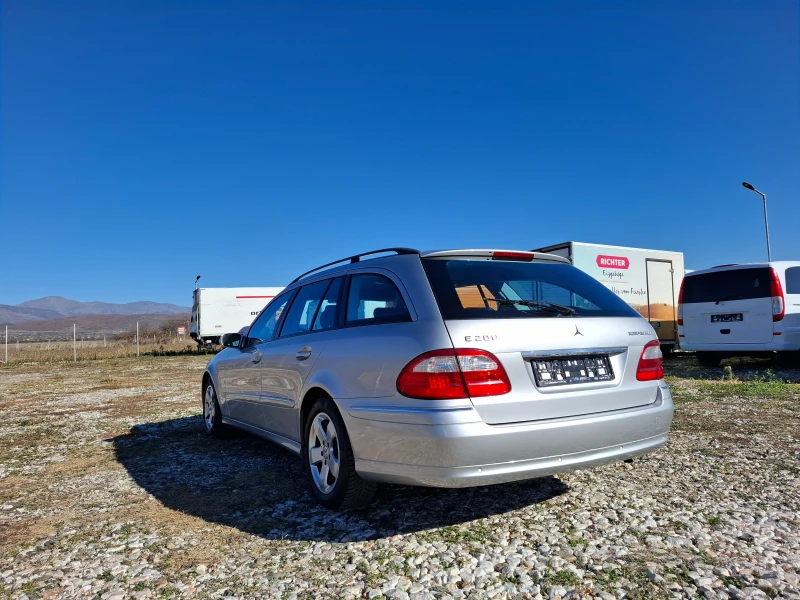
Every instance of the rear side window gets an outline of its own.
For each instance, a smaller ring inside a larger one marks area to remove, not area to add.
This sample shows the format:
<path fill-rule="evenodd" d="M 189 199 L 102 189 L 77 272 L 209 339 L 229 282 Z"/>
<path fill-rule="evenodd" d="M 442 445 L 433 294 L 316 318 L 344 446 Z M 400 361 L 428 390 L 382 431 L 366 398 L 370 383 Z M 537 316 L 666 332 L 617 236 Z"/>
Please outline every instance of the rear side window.
<path fill-rule="evenodd" d="M 317 313 L 312 329 L 313 331 L 317 331 L 335 328 L 337 321 L 337 303 L 343 279 L 341 277 L 334 280 L 329 287 Z"/>
<path fill-rule="evenodd" d="M 406 304 L 396 285 L 385 276 L 374 274 L 361 274 L 352 276 L 349 289 L 347 305 L 347 324 L 367 324 L 385 322 L 408 321 L 410 317 Z"/>
<path fill-rule="evenodd" d="M 800 267 L 792 267 L 787 269 L 785 273 L 786 285 L 786 294 L 800 294 Z"/>
<path fill-rule="evenodd" d="M 737 269 L 686 276 L 684 280 L 683 304 L 716 302 L 732 300 L 743 300 L 770 297 L 770 268 L 760 267 L 758 268 Z"/>
<path fill-rule="evenodd" d="M 555 317 L 566 312 L 582 316 L 640 316 L 635 311 L 608 289 L 585 273 L 570 265 L 526 262 L 455 259 L 423 259 L 423 265 L 444 319 L 449 320 L 466 319 L 546 317 Z M 566 307 L 567 311 L 546 310 L 549 303 Z"/>
<path fill-rule="evenodd" d="M 295 299 L 290 308 L 281 331 L 281 337 L 304 333 L 310 330 L 318 309 L 332 280 L 325 280 L 304 286 L 299 291 Z"/>

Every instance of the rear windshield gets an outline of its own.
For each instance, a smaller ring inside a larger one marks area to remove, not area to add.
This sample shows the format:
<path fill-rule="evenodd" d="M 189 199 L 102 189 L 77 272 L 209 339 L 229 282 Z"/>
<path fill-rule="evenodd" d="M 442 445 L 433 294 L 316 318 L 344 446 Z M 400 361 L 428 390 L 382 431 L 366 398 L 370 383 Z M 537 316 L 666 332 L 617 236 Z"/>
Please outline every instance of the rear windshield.
<path fill-rule="evenodd" d="M 524 262 L 433 258 L 422 261 L 444 320 L 502 318 L 557 317 L 561 314 L 572 316 L 615 316 L 624 317 L 639 316 L 632 308 L 597 281 L 571 265 Z M 557 312 L 532 305 L 538 303 L 555 303 L 571 310 Z M 530 304 L 514 304 L 513 300 L 523 301 Z"/>
<path fill-rule="evenodd" d="M 770 268 L 761 267 L 757 268 L 738 269 L 686 276 L 684 280 L 683 295 L 683 304 L 703 303 L 761 298 L 770 297 Z"/>

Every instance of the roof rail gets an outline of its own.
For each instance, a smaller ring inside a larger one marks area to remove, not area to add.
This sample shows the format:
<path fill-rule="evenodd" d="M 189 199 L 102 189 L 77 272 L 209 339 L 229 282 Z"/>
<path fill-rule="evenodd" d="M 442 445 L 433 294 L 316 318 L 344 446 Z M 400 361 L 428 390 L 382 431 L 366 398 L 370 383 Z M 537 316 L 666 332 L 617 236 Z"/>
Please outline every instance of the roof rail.
<path fill-rule="evenodd" d="M 290 284 L 291 285 L 310 274 L 335 265 L 349 261 L 351 264 L 359 262 L 363 257 L 388 252 L 394 252 L 398 255 L 420 254 L 420 251 L 415 249 L 399 247 L 400 248 L 388 248 L 376 250 L 355 255 L 334 261 L 308 271 L 295 278 Z"/>
<path fill-rule="evenodd" d="M 718 268 L 732 266 L 736 266 L 739 264 L 737 263 L 728 263 L 730 264 L 725 264 L 713 266 L 712 268 Z"/>

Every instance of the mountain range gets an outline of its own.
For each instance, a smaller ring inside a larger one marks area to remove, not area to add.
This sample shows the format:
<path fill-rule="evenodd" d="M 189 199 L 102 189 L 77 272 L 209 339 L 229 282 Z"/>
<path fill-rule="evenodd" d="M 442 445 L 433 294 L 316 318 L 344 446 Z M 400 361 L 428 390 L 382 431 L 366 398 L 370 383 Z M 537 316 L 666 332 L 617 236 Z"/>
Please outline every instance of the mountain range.
<path fill-rule="evenodd" d="M 39 321 L 94 315 L 183 315 L 191 312 L 191 308 L 171 304 L 148 301 L 141 301 L 121 304 L 101 302 L 81 302 L 57 296 L 51 296 L 14 305 L 8 305 L 0 304 L 0 325 L 15 325 L 32 324 Z"/>

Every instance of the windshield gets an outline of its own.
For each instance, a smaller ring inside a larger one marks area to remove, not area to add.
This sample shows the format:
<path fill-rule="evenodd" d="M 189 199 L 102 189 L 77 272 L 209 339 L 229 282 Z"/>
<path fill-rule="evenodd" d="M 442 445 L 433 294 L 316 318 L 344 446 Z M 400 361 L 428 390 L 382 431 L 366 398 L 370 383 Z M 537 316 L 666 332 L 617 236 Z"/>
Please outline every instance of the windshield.
<path fill-rule="evenodd" d="M 683 304 L 704 303 L 761 298 L 770 297 L 770 268 L 760 268 L 734 269 L 703 274 L 686 276 L 684 280 Z"/>
<path fill-rule="evenodd" d="M 570 265 L 526 262 L 431 258 L 421 260 L 444 319 L 531 318 L 586 317 L 626 317 L 639 316 L 632 308 L 593 278 Z"/>

